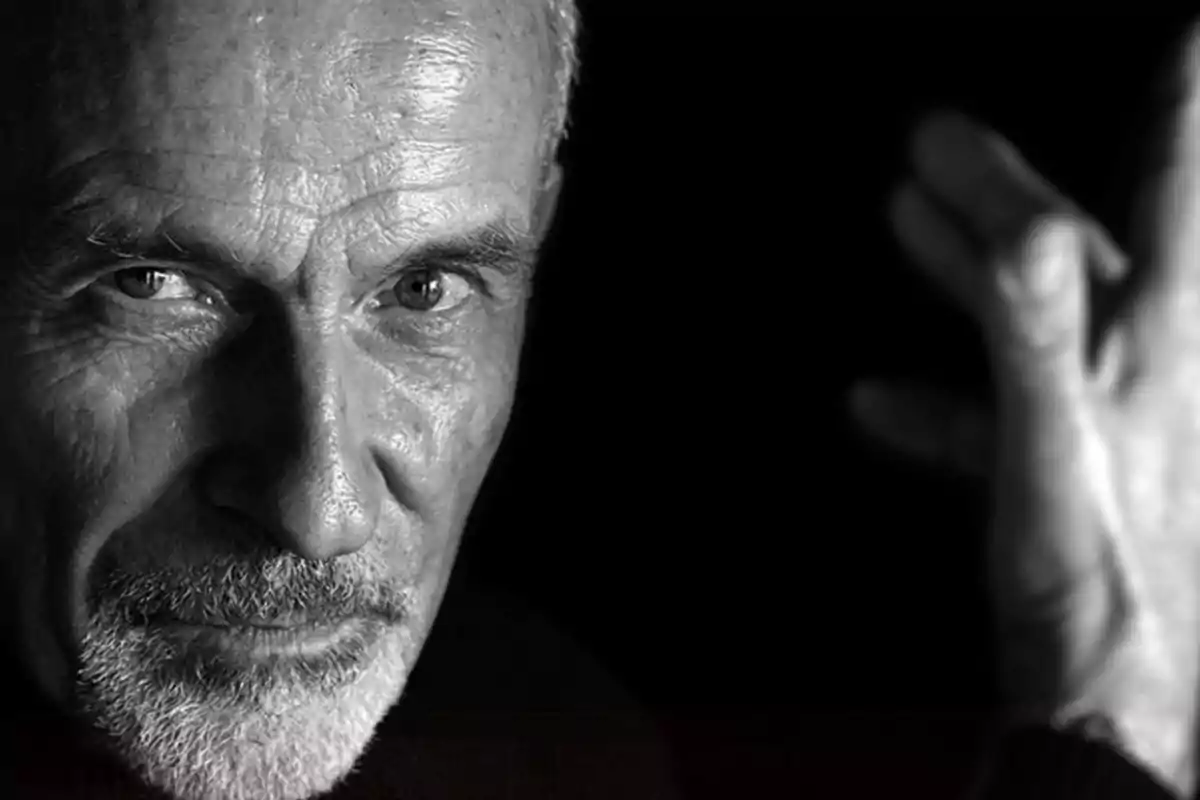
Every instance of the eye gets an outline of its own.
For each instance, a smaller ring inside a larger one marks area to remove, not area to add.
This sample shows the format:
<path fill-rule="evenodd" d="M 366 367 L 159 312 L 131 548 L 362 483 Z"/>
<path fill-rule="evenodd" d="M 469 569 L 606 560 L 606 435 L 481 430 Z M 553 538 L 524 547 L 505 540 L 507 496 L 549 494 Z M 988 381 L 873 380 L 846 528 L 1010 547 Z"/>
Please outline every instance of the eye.
<path fill-rule="evenodd" d="M 474 289 L 469 278 L 445 269 L 421 267 L 405 271 L 388 291 L 400 306 L 409 310 L 424 313 L 436 313 L 455 309 L 468 299 Z"/>
<path fill-rule="evenodd" d="M 100 283 L 106 283 L 109 287 L 134 300 L 154 301 L 199 300 L 203 302 L 210 302 L 206 295 L 194 286 L 184 273 L 179 270 L 148 266 L 119 269 L 102 279 Z"/>

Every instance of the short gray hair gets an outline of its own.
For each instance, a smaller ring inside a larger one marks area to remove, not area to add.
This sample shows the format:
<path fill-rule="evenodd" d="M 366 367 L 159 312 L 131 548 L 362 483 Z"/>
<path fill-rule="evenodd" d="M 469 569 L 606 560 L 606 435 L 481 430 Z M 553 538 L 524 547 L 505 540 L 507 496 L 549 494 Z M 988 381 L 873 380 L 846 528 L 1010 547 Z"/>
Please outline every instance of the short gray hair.
<path fill-rule="evenodd" d="M 569 104 L 573 85 L 577 75 L 578 62 L 577 43 L 579 28 L 579 16 L 576 0 L 547 0 L 549 7 L 549 21 L 556 54 L 555 75 L 555 96 L 552 101 L 552 109 L 547 122 L 550 148 L 552 153 L 557 143 L 566 137 L 569 120 Z"/>

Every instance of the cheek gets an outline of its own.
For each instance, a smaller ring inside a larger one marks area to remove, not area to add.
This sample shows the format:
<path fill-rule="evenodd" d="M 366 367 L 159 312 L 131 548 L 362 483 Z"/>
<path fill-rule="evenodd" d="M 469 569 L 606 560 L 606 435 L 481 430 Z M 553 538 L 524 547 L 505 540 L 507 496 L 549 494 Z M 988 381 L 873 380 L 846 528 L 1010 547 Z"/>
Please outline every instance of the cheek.
<path fill-rule="evenodd" d="M 170 477 L 186 443 L 181 410 L 155 387 L 160 384 L 115 356 L 74 368 L 68 359 L 41 358 L 27 370 L 18 370 L 18 377 L 3 394 L 7 413 L 0 428 L 13 476 L 6 484 L 16 488 L 18 508 L 10 501 L 0 503 L 0 536 L 22 536 L 35 529 L 52 572 L 83 551 L 83 535 L 94 521 L 116 515 L 136 513 Z"/>
<path fill-rule="evenodd" d="M 14 644 L 25 667 L 51 696 L 60 696 L 66 675 L 55 635 L 65 570 L 78 544 L 77 532 L 105 501 L 108 483 L 121 472 L 120 456 L 127 433 L 125 403 L 118 380 L 93 365 L 75 368 L 47 356 L 35 368 L 9 364 L 8 378 L 0 392 L 0 444 L 5 453 L 0 501 L 0 556 L 5 566 L 5 624 L 20 632 Z"/>
<path fill-rule="evenodd" d="M 170 348 L 117 342 L 103 348 L 65 348 L 57 358 L 43 352 L 17 361 L 18 388 L 13 398 L 16 412 L 6 434 L 21 440 L 65 484 L 60 491 L 69 492 L 73 500 L 112 480 L 123 481 L 122 474 L 157 470 L 178 448 L 181 402 L 186 400 L 184 388 L 195 382 L 190 360 L 170 358 Z"/>
<path fill-rule="evenodd" d="M 480 462 L 490 461 L 507 426 L 513 400 L 516 374 L 515 365 L 506 356 L 474 364 L 470 377 L 472 382 L 462 392 L 462 402 L 446 404 L 447 412 L 440 422 L 442 450 L 452 454 L 453 461 L 469 469 Z"/>
<path fill-rule="evenodd" d="M 410 456 L 424 465 L 431 476 L 457 472 L 491 456 L 506 425 L 514 391 L 521 330 L 513 321 L 517 314 L 509 313 L 502 322 L 476 338 L 476 346 L 460 349 L 447 348 L 442 354 L 410 358 L 397 362 L 392 371 L 389 408 L 382 411 L 381 423 L 391 431 L 407 431 L 410 435 Z"/>
<path fill-rule="evenodd" d="M 435 483 L 431 488 L 442 517 L 455 529 L 463 523 L 494 456 L 507 424 L 512 401 L 513 383 L 499 374 L 485 376 L 477 373 L 475 377 L 483 379 L 456 386 L 439 397 L 438 402 L 424 406 L 429 409 L 424 447 L 426 455 L 426 477 Z"/>
<path fill-rule="evenodd" d="M 512 401 L 512 384 L 496 384 L 489 387 L 489 391 L 480 394 L 472 405 L 463 409 L 458 419 L 458 435 L 449 449 L 451 453 L 452 491 L 457 514 L 463 516 L 468 512 L 484 479 L 501 442 L 509 420 Z"/>
<path fill-rule="evenodd" d="M 127 450 L 127 400 L 118 383 L 91 366 L 54 375 L 41 374 L 23 375 L 15 382 L 8 406 L 12 411 L 3 424 L 5 447 L 20 469 L 16 479 L 31 495 L 40 496 L 41 501 L 85 506 L 119 466 L 120 455 Z"/>

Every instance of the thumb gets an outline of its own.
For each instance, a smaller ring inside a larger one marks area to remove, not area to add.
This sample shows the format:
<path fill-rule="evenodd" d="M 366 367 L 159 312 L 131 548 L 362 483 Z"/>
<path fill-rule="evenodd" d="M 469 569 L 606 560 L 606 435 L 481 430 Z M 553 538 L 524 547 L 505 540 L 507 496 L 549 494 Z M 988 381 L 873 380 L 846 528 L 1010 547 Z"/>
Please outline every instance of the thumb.
<path fill-rule="evenodd" d="M 1130 314 L 1131 344 L 1135 361 L 1149 367 L 1173 368 L 1190 348 L 1179 347 L 1179 331 L 1188 331 L 1193 342 L 1200 299 L 1200 238 L 1196 235 L 1200 228 L 1200 25 L 1192 23 L 1161 65 L 1149 105 L 1142 113 L 1151 123 L 1137 160 L 1128 161 L 1139 177 L 1129 229 L 1133 260 L 1140 268 L 1134 272 L 1130 295 L 1135 299 L 1136 313 Z"/>

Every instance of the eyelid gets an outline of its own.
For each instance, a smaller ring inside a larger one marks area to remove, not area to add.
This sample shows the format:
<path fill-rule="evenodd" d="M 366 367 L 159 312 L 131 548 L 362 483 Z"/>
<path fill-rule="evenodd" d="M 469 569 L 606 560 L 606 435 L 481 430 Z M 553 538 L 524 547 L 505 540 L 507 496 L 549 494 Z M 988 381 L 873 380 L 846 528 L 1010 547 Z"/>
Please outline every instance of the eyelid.
<path fill-rule="evenodd" d="M 423 271 L 441 272 L 458 275 L 466 279 L 473 288 L 489 299 L 494 299 L 492 289 L 489 282 L 483 275 L 480 269 L 468 263 L 451 261 L 438 261 L 436 262 L 423 262 L 406 265 L 390 274 L 387 278 L 384 285 L 388 288 L 392 288 L 407 275 L 417 271 Z"/>
<path fill-rule="evenodd" d="M 175 304 L 191 302 L 198 302 L 201 297 L 211 299 L 209 306 L 217 306 L 227 309 L 232 307 L 225 290 L 220 287 L 203 272 L 188 265 L 173 264 L 152 260 L 134 259 L 110 264 L 80 287 L 81 291 L 99 285 L 119 296 L 125 302 L 143 305 L 150 304 Z M 119 272 L 134 269 L 156 269 L 179 274 L 196 292 L 198 298 L 188 299 L 173 298 L 161 300 L 132 298 L 126 295 L 111 284 L 111 280 Z"/>
<path fill-rule="evenodd" d="M 108 263 L 95 269 L 91 274 L 81 279 L 71 290 L 71 294 L 86 290 L 124 270 L 133 269 L 159 269 L 178 273 L 197 288 L 197 292 L 216 300 L 218 304 L 232 309 L 236 302 L 230 295 L 236 291 L 235 287 L 222 286 L 220 280 L 215 280 L 209 271 L 191 264 L 182 264 L 151 259 L 132 258 Z M 438 260 L 412 263 L 390 273 L 383 284 L 387 288 L 392 288 L 406 275 L 419 270 L 456 274 L 467 280 L 471 287 L 490 300 L 496 299 L 490 283 L 484 276 L 481 269 L 469 263 L 452 260 Z M 133 302 L 188 302 L 179 300 L 141 301 L 132 298 L 125 298 Z M 113 291 L 119 293 L 115 287 L 108 287 Z"/>

